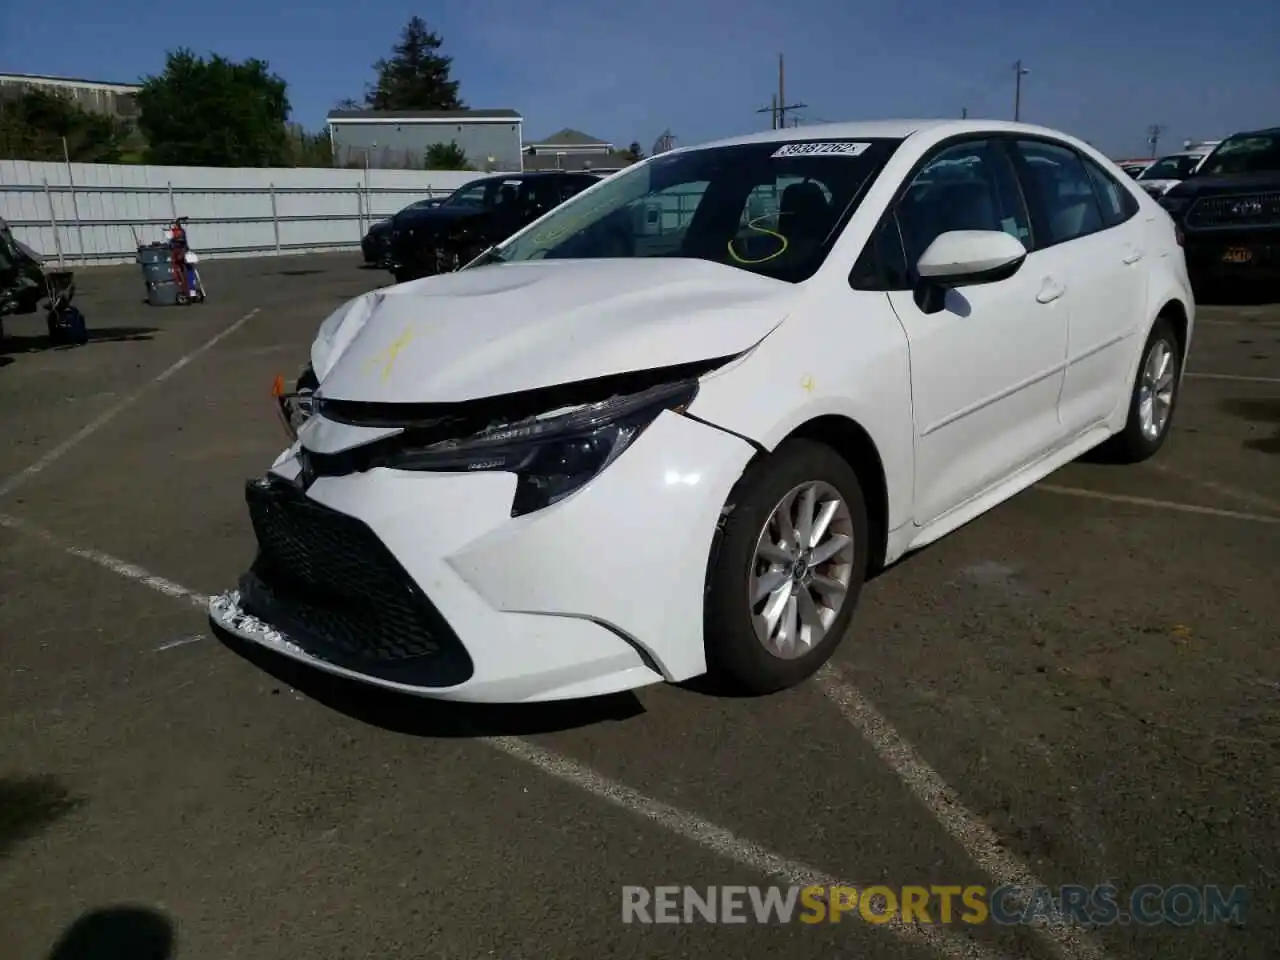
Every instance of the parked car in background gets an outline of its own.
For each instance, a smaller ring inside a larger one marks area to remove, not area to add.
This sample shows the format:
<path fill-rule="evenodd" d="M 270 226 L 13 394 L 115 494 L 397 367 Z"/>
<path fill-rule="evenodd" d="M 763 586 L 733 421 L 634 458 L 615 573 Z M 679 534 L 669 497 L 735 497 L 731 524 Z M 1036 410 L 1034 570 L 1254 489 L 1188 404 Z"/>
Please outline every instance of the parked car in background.
<path fill-rule="evenodd" d="M 386 268 L 389 263 L 389 245 L 391 230 L 395 217 L 410 211 L 429 209 L 443 203 L 445 198 L 426 198 L 410 204 L 391 217 L 378 221 L 371 225 L 362 240 L 361 246 L 364 262 L 368 265 Z"/>
<path fill-rule="evenodd" d="M 1196 313 L 1174 226 L 1140 187 L 1083 141 L 1041 127 L 992 121 L 935 120 L 831 124 L 768 132 L 657 154 L 597 183 L 458 271 L 365 293 L 326 318 L 311 349 L 319 384 L 313 413 L 289 448 L 245 492 L 259 554 L 238 585 L 210 602 L 217 628 L 309 665 L 397 692 L 464 701 L 531 701 L 593 696 L 714 672 L 730 686 L 758 695 L 801 683 L 846 642 L 865 575 L 950 533 L 1098 445 L 1125 462 L 1153 457 L 1168 436 Z"/>
<path fill-rule="evenodd" d="M 1205 158 L 1192 175 L 1163 194 L 1159 203 L 1173 218 L 1182 236 L 1187 264 L 1194 281 L 1201 284 L 1241 281 L 1274 284 L 1280 282 L 1280 127 L 1241 133 L 1226 138 Z"/>
<path fill-rule="evenodd" d="M 1154 162 L 1154 158 L 1146 159 L 1129 159 L 1116 161 L 1117 166 L 1132 178 L 1136 179 Z"/>
<path fill-rule="evenodd" d="M 1192 151 L 1176 153 L 1162 158 L 1144 169 L 1136 178 L 1140 186 L 1157 199 L 1178 183 L 1192 175 L 1208 154 L 1208 150 L 1200 152 Z"/>
<path fill-rule="evenodd" d="M 600 181 L 599 174 L 553 171 L 492 176 L 475 180 L 461 187 L 436 207 L 403 211 L 394 218 L 390 230 L 388 263 L 397 283 L 458 269 L 489 247 L 503 240 L 570 197 Z"/>

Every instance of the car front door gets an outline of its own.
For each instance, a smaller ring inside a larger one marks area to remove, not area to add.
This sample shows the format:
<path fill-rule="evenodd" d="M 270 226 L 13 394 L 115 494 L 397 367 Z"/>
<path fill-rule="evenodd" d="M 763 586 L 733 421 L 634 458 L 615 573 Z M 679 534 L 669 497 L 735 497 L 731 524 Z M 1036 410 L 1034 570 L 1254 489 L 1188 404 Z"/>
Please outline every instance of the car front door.
<path fill-rule="evenodd" d="M 1064 430 L 1073 437 L 1104 421 L 1129 387 L 1128 365 L 1133 351 L 1132 339 L 1140 328 L 1146 295 L 1144 235 L 1136 201 L 1100 168 L 1066 145 L 1038 139 L 1019 139 L 1014 145 L 1014 157 L 1029 205 L 1040 254 L 1063 276 L 1071 294 L 1067 363 L 1059 409 Z"/>
<path fill-rule="evenodd" d="M 914 522 L 924 526 L 1060 444 L 1062 433 L 1056 413 L 1065 360 L 1068 322 L 1063 278 L 1037 261 L 1029 219 L 1008 154 L 999 140 L 979 139 L 950 144 L 927 161 L 885 218 L 869 249 L 878 246 L 882 263 L 901 255 L 901 262 L 888 270 L 887 296 L 906 333 L 909 345 L 916 459 L 914 502 Z M 1014 276 L 996 282 L 968 285 L 948 291 L 942 311 L 924 313 L 913 291 L 917 259 L 937 236 L 950 230 L 990 230 L 1011 233 L 1033 251 Z"/>

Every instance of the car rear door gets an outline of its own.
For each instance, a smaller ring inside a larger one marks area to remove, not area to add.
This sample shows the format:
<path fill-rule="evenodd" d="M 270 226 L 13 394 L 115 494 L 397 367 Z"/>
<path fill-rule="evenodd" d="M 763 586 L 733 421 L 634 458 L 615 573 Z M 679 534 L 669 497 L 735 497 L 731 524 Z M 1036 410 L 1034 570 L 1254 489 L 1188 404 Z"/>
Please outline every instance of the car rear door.
<path fill-rule="evenodd" d="M 1064 431 L 1072 437 L 1102 422 L 1114 409 L 1119 396 L 1126 392 L 1133 337 L 1139 327 L 1146 296 L 1144 235 L 1136 201 L 1099 167 L 1066 144 L 1037 138 L 1019 138 L 1014 144 L 1013 153 L 1031 213 L 1038 248 L 1046 260 L 1052 259 L 1068 285 L 1070 308 L 1067 361 L 1059 412 Z"/>
<path fill-rule="evenodd" d="M 913 292 L 916 262 L 930 243 L 944 231 L 971 229 L 1005 231 L 1030 245 L 1031 227 L 1008 156 L 998 139 L 971 139 L 946 145 L 925 163 L 883 222 L 871 247 L 879 246 L 883 260 L 893 257 L 895 246 L 903 253 L 899 267 L 890 270 L 888 297 L 908 337 L 916 455 L 914 521 L 927 524 L 1055 447 L 1062 438 L 1056 410 L 1066 352 L 1067 310 L 1060 278 L 1032 252 L 1018 272 L 1006 280 L 949 290 L 941 312 L 923 313 Z"/>

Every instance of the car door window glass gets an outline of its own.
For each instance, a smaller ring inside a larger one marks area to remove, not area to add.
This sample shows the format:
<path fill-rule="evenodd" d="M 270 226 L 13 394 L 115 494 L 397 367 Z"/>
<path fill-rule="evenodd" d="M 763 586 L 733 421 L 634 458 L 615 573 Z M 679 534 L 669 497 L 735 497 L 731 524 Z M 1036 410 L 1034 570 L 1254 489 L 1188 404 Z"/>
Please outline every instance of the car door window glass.
<path fill-rule="evenodd" d="M 1126 221 L 1136 214 L 1138 207 L 1137 202 L 1132 195 L 1096 164 L 1086 157 L 1083 162 L 1094 188 L 1101 210 L 1104 222 L 1107 227 L 1116 226 Z"/>
<path fill-rule="evenodd" d="M 851 272 L 850 283 L 854 289 L 867 290 L 901 290 L 910 286 L 910 274 L 895 214 L 891 212 L 880 222 Z"/>
<path fill-rule="evenodd" d="M 943 150 L 928 162 L 915 177 L 897 204 L 896 215 L 908 264 L 913 276 L 915 263 L 931 243 L 942 233 L 958 230 L 983 230 L 1005 232 L 1031 247 L 1031 228 L 1014 173 L 1001 147 L 996 142 L 983 140 L 961 143 Z"/>
<path fill-rule="evenodd" d="M 1029 201 L 1038 212 L 1042 247 L 1068 241 L 1097 232 L 1106 226 L 1093 184 L 1080 157 L 1070 148 L 1040 141 L 1018 141 L 1014 147 L 1020 159 Z"/>

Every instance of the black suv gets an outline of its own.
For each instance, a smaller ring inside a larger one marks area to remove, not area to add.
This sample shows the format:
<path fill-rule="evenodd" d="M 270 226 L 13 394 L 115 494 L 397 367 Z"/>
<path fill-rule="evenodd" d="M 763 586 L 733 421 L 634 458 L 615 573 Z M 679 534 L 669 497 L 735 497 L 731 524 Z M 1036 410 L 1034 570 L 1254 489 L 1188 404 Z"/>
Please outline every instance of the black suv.
<path fill-rule="evenodd" d="M 1280 126 L 1269 129 L 1235 134 L 1221 142 L 1192 175 L 1158 199 L 1160 204 L 1173 218 L 1182 235 L 1187 263 L 1193 282 L 1212 284 L 1224 281 L 1253 281 L 1280 282 Z"/>
<path fill-rule="evenodd" d="M 407 212 L 430 208 L 441 204 L 443 200 L 439 198 L 426 198 L 410 204 L 389 218 L 377 221 L 371 225 L 362 240 L 361 246 L 364 262 L 368 265 L 389 268 L 389 245 L 391 229 L 396 217 L 403 215 Z"/>
<path fill-rule="evenodd" d="M 572 196 L 599 181 L 596 174 L 553 171 L 493 176 L 475 180 L 461 187 L 438 205 L 423 209 L 408 208 L 396 215 L 391 224 L 388 264 L 398 283 L 459 269 L 492 245 L 498 243 Z"/>

